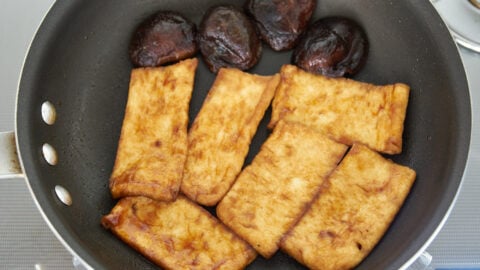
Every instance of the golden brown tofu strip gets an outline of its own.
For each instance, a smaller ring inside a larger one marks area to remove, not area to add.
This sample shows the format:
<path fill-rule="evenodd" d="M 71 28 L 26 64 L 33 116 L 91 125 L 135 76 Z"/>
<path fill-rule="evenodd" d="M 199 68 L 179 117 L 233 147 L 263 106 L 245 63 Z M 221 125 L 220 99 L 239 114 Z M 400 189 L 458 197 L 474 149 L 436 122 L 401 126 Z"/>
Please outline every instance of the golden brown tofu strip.
<path fill-rule="evenodd" d="M 396 154 L 402 152 L 402 135 L 410 88 L 406 85 L 399 83 L 390 85 L 380 86 L 356 81 L 344 78 L 330 78 L 309 73 L 291 65 L 284 65 L 281 70 L 281 81 L 272 104 L 272 116 L 269 127 L 273 128 L 277 122 L 281 119 L 303 123 L 324 132 L 331 138 L 339 142 L 350 145 L 356 142 L 364 144 L 377 151 L 390 154 Z"/>
<path fill-rule="evenodd" d="M 230 188 L 242 167 L 252 139 L 262 118 L 272 99 L 280 78 L 278 74 L 273 76 L 262 76 L 246 73 L 236 69 L 225 69 L 220 70 L 212 87 L 209 92 L 207 97 L 188 134 L 189 150 L 181 189 L 184 194 L 193 200 L 201 204 L 211 206 L 216 204 Z"/>
<path fill-rule="evenodd" d="M 369 253 L 381 238 L 394 218 L 404 201 L 415 179 L 415 172 L 409 168 L 396 164 L 364 146 L 360 145 L 354 145 L 335 171 L 331 175 L 310 208 L 295 227 L 285 236 L 281 243 L 281 248 L 300 262 L 312 269 L 351 269 L 361 262 Z"/>
<path fill-rule="evenodd" d="M 248 244 L 236 236 L 208 212 L 180 194 L 175 202 L 163 202 L 155 201 L 145 197 L 128 197 L 121 199 L 109 214 L 103 217 L 102 222 L 103 226 L 110 230 L 122 240 L 158 265 L 167 269 L 242 269 L 256 258 L 256 253 Z"/>
<path fill-rule="evenodd" d="M 346 151 L 347 147 L 331 140 L 318 132 L 299 124 L 286 123 L 280 121 L 251 164 L 243 170 L 230 190 L 217 207 L 217 216 L 229 227 L 241 237 L 251 244 L 263 257 L 270 258 L 278 249 L 280 239 L 301 216 L 318 191 L 323 181 L 336 166 Z"/>
<path fill-rule="evenodd" d="M 141 195 L 164 201 L 171 201 L 175 199 L 178 193 L 183 175 L 187 152 L 187 138 L 188 110 L 194 83 L 194 77 L 198 61 L 194 59 L 189 59 L 167 67 L 149 68 L 140 68 L 132 70 L 131 75 L 129 94 L 114 167 L 110 181 L 110 187 L 113 198 Z"/>

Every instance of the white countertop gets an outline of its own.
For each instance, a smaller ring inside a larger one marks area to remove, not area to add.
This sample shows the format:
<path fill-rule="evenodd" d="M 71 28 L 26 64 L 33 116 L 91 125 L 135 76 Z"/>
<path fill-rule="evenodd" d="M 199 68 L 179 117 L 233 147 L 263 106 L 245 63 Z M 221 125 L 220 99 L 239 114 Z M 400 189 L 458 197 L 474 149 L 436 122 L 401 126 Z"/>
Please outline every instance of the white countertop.
<path fill-rule="evenodd" d="M 461 55 L 465 65 L 469 81 L 473 108 L 473 119 L 471 149 L 463 184 L 458 200 L 447 222 L 437 237 L 427 250 L 433 255 L 432 268 L 471 268 L 480 269 L 480 167 L 480 124 L 478 120 L 480 116 L 480 55 L 465 49 L 460 49 Z M 31 197 L 24 179 L 7 179 L 0 181 L 0 205 L 9 205 L 9 207 L 2 207 L 0 211 L 0 269 L 73 269 L 71 256 L 50 231 L 40 215 Z M 0 0 L 0 127 L 0 131 L 11 131 L 14 127 L 15 98 L 18 80 L 22 64 L 30 42 L 38 26 L 54 0 Z"/>

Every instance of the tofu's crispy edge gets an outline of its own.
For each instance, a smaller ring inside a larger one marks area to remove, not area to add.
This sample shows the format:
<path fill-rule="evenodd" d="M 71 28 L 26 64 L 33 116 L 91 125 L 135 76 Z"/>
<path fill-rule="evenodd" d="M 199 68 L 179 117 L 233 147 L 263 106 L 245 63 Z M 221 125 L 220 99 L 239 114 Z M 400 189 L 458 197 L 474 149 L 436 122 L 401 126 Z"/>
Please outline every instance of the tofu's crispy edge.
<path fill-rule="evenodd" d="M 344 262 L 341 268 L 337 263 L 336 266 L 328 267 L 324 264 L 319 263 L 318 260 L 314 261 L 307 261 L 304 257 L 304 253 L 299 250 L 303 247 L 295 246 L 295 233 L 297 230 L 297 226 L 305 226 L 306 223 L 300 224 L 304 218 L 312 218 L 312 211 L 321 207 L 319 204 L 319 199 L 323 193 L 328 192 L 329 188 L 331 184 L 329 179 L 325 182 L 320 191 L 310 205 L 310 209 L 305 212 L 303 217 L 299 219 L 295 225 L 291 227 L 289 231 L 284 235 L 280 242 L 280 249 L 302 264 L 312 269 L 334 270 L 338 269 L 352 269 L 362 262 L 370 253 L 386 233 L 398 213 L 402 207 L 404 202 L 408 196 L 415 180 L 416 174 L 414 170 L 406 166 L 398 164 L 389 159 L 384 158 L 378 153 L 361 144 L 354 144 L 344 158 L 352 158 L 348 155 L 356 155 L 358 152 L 367 150 L 391 165 L 397 167 L 397 169 L 402 170 L 407 178 L 403 179 L 407 187 L 406 192 L 401 194 L 397 199 L 401 204 L 396 205 L 396 211 L 389 217 L 385 221 L 385 226 L 382 231 L 379 231 L 377 236 L 374 237 L 372 241 L 374 243 L 372 247 L 362 249 L 363 255 L 354 262 Z M 334 176 L 337 170 L 343 168 L 342 161 L 334 172 L 329 176 Z"/>
<path fill-rule="evenodd" d="M 242 164 L 237 165 L 236 171 L 229 172 L 224 175 L 221 182 L 213 186 L 208 190 L 201 190 L 189 183 L 189 185 L 183 184 L 181 186 L 182 193 L 192 200 L 206 206 L 214 206 L 223 198 L 235 181 L 242 168 L 243 163 L 248 152 L 251 141 L 257 130 L 258 126 L 270 104 L 280 80 L 280 75 L 276 74 L 269 76 L 263 76 L 252 74 L 248 74 L 248 76 L 255 76 L 267 80 L 264 90 L 254 110 L 251 114 L 249 122 L 245 128 L 240 134 L 248 143 L 245 148 L 241 150 L 242 154 Z M 219 72 L 215 81 L 212 87 L 214 90 L 218 78 L 225 72 L 243 72 L 239 70 L 222 68 Z M 215 95 L 215 91 L 210 90 L 202 107 L 206 105 L 211 95 Z M 189 132 L 189 141 L 192 140 L 191 135 L 191 130 L 197 125 L 195 120 Z M 185 179 L 184 176 L 183 183 L 187 181 L 191 182 L 193 179 Z M 197 117 L 197 118 L 201 115 L 202 109 Z M 195 181 L 203 181 L 202 179 L 194 180 Z M 227 179 L 228 176 L 234 176 Z M 221 162 L 220 158 L 217 162 Z"/>
<path fill-rule="evenodd" d="M 391 120 L 390 127 L 388 128 L 390 131 L 388 139 L 385 139 L 385 143 L 383 152 L 389 154 L 398 154 L 402 152 L 403 144 L 403 137 L 404 125 L 408 104 L 410 89 L 408 85 L 401 83 L 397 83 L 393 85 L 393 94 L 391 108 L 389 112 L 389 116 Z"/>
<path fill-rule="evenodd" d="M 101 224 L 105 229 L 109 230 L 117 237 L 126 244 L 159 266 L 168 269 L 175 269 L 166 264 L 162 258 L 158 258 L 151 252 L 145 252 L 144 248 L 135 242 L 135 237 L 131 238 L 127 238 L 117 231 L 117 225 L 123 217 L 121 215 L 130 209 L 122 210 L 130 207 L 130 200 L 135 200 L 135 198 L 141 198 L 156 202 L 150 198 L 139 196 L 133 197 L 125 197 L 120 199 L 111 211 L 110 213 L 102 217 Z M 174 203 L 177 201 L 184 201 L 197 209 L 202 213 L 210 220 L 220 226 L 226 233 L 231 235 L 232 239 L 236 239 L 245 245 L 244 255 L 246 259 L 244 264 L 239 269 L 248 266 L 257 256 L 256 251 L 246 242 L 238 236 L 226 226 L 208 212 L 207 210 L 191 201 L 186 197 L 180 194 L 175 202 L 164 202 L 158 201 L 155 203 L 168 204 Z M 213 269 L 224 269 L 220 261 L 218 268 Z M 205 269 L 200 267 L 197 269 Z"/>
<path fill-rule="evenodd" d="M 156 185 L 153 183 L 144 184 L 140 182 L 131 181 L 132 175 L 132 171 L 136 168 L 130 168 L 126 171 L 119 173 L 120 156 L 117 153 L 109 182 L 110 190 L 113 198 L 119 198 L 129 196 L 144 196 L 164 201 L 174 201 L 179 191 L 183 173 L 180 176 L 175 186 L 168 186 Z M 193 91 L 195 74 L 198 64 L 198 58 L 191 58 L 179 62 L 179 63 L 170 66 L 160 67 L 156 67 L 165 70 L 174 70 L 179 66 L 192 72 L 193 76 L 192 83 L 192 90 L 189 95 L 187 104 L 190 103 L 191 93 Z M 122 123 L 122 127 L 117 152 L 121 150 L 122 141 L 125 141 L 125 133 Z M 185 133 L 187 132 L 188 118 L 188 105 L 187 106 L 187 120 L 185 124 Z M 124 123 L 130 117 L 127 109 L 124 118 Z M 136 70 L 132 70 L 130 82 L 130 88 L 135 71 Z M 122 177 L 126 179 L 119 181 Z M 185 163 L 186 155 L 185 156 L 183 164 Z M 185 135 L 185 144 L 187 139 Z M 155 69 L 153 68 L 145 68 L 148 69 Z M 127 101 L 127 107 L 128 105 L 128 99 Z"/>
<path fill-rule="evenodd" d="M 267 126 L 269 129 L 273 130 L 277 124 L 283 117 L 288 111 L 284 109 L 282 105 L 288 98 L 288 89 L 291 84 L 292 73 L 294 73 L 295 67 L 291 65 L 282 65 L 280 72 L 280 81 L 277 87 L 272 103 L 272 110 L 271 117 L 270 121 Z M 282 110 L 275 109 L 282 107 Z"/>

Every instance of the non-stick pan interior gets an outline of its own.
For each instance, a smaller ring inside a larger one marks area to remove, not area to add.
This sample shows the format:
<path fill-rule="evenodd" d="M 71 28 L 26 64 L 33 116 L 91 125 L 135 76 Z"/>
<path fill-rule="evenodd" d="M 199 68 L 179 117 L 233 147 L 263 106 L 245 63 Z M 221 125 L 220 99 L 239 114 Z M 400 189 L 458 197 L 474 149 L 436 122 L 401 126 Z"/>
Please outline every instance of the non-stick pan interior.
<path fill-rule="evenodd" d="M 100 218 L 115 205 L 108 190 L 108 181 L 114 160 L 126 103 L 130 71 L 132 67 L 128 59 L 127 50 L 131 34 L 139 22 L 158 10 L 177 10 L 198 24 L 207 7 L 220 3 L 243 4 L 235 1 L 193 0 L 189 1 L 115 0 L 97 1 L 57 1 L 43 23 L 32 44 L 22 75 L 17 106 L 17 136 L 23 166 L 33 193 L 48 221 L 71 248 L 95 269 L 148 269 L 156 267 L 100 226 Z M 385 236 L 358 269 L 397 269 L 403 265 L 422 248 L 439 226 L 446 215 L 460 185 L 468 151 L 470 131 L 470 101 L 465 74 L 457 50 L 445 26 L 428 1 L 340 0 L 318 0 L 314 19 L 330 16 L 345 16 L 354 19 L 366 30 L 370 44 L 369 58 L 364 69 L 354 79 L 379 84 L 402 82 L 411 85 L 411 93 L 405 126 L 403 154 L 389 157 L 397 162 L 414 168 L 418 174 L 416 182 L 402 209 Z M 191 121 L 198 111 L 214 77 L 200 60 L 190 113 Z M 250 71 L 261 74 L 272 74 L 278 71 L 281 65 L 290 61 L 290 52 L 275 53 L 265 47 L 260 63 Z M 279 251 L 271 260 L 258 259 L 251 265 L 250 269 L 301 269 L 300 265 Z M 56 107 L 57 119 L 51 127 L 42 121 L 40 108 L 44 101 L 49 101 Z M 50 143 L 58 152 L 58 164 L 54 166 L 45 163 L 41 150 L 44 143 Z M 251 160 L 268 133 L 264 119 L 253 142 L 247 163 Z M 56 184 L 64 187 L 72 194 L 73 204 L 67 207 L 56 198 L 54 191 Z"/>

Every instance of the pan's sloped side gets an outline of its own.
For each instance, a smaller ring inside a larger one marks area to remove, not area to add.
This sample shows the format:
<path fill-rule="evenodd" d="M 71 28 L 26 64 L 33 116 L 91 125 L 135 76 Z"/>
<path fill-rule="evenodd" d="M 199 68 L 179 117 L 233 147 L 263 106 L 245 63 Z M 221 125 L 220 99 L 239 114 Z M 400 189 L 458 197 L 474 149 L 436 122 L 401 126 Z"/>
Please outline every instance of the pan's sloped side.
<path fill-rule="evenodd" d="M 104 0 L 100 1 L 57 1 L 44 21 L 35 38 L 25 64 L 18 94 L 16 128 L 19 151 L 32 193 L 46 218 L 63 242 L 96 269 L 151 269 L 156 267 L 100 226 L 100 217 L 109 212 L 114 204 L 108 189 L 108 180 L 113 164 L 126 102 L 130 69 L 127 52 L 131 34 L 140 21 L 159 9 L 178 10 L 198 24 L 207 8 L 215 3 L 234 3 L 234 1 L 195 0 L 171 1 Z M 428 242 L 441 225 L 453 202 L 460 186 L 469 146 L 471 120 L 469 92 L 463 67 L 456 47 L 442 21 L 428 1 L 340 0 L 319 0 L 313 19 L 336 15 L 347 16 L 359 22 L 366 30 L 370 44 L 370 55 L 365 67 L 354 79 L 380 84 L 399 82 L 408 83 L 412 89 L 406 121 L 403 154 L 391 157 L 399 163 L 410 166 L 417 171 L 417 180 L 404 206 L 382 241 L 358 268 L 363 269 L 396 269 L 402 266 Z M 190 109 L 190 119 L 196 115 L 214 78 L 203 62 L 200 62 Z M 275 53 L 264 46 L 264 53 L 258 65 L 251 70 L 255 73 L 272 74 L 279 70 L 281 65 L 290 61 L 291 52 Z M 249 268 L 254 269 L 302 269 L 300 265 L 284 254 L 278 253 L 270 260 L 257 259 Z M 51 126 L 44 123 L 41 117 L 41 104 L 48 100 L 55 106 L 58 120 Z M 58 152 L 58 165 L 50 166 L 42 157 L 42 143 L 50 143 Z M 71 207 L 64 206 L 54 195 L 55 185 L 61 185 L 71 192 L 73 203 Z M 252 144 L 248 162 L 256 152 L 268 134 L 264 119 Z"/>

